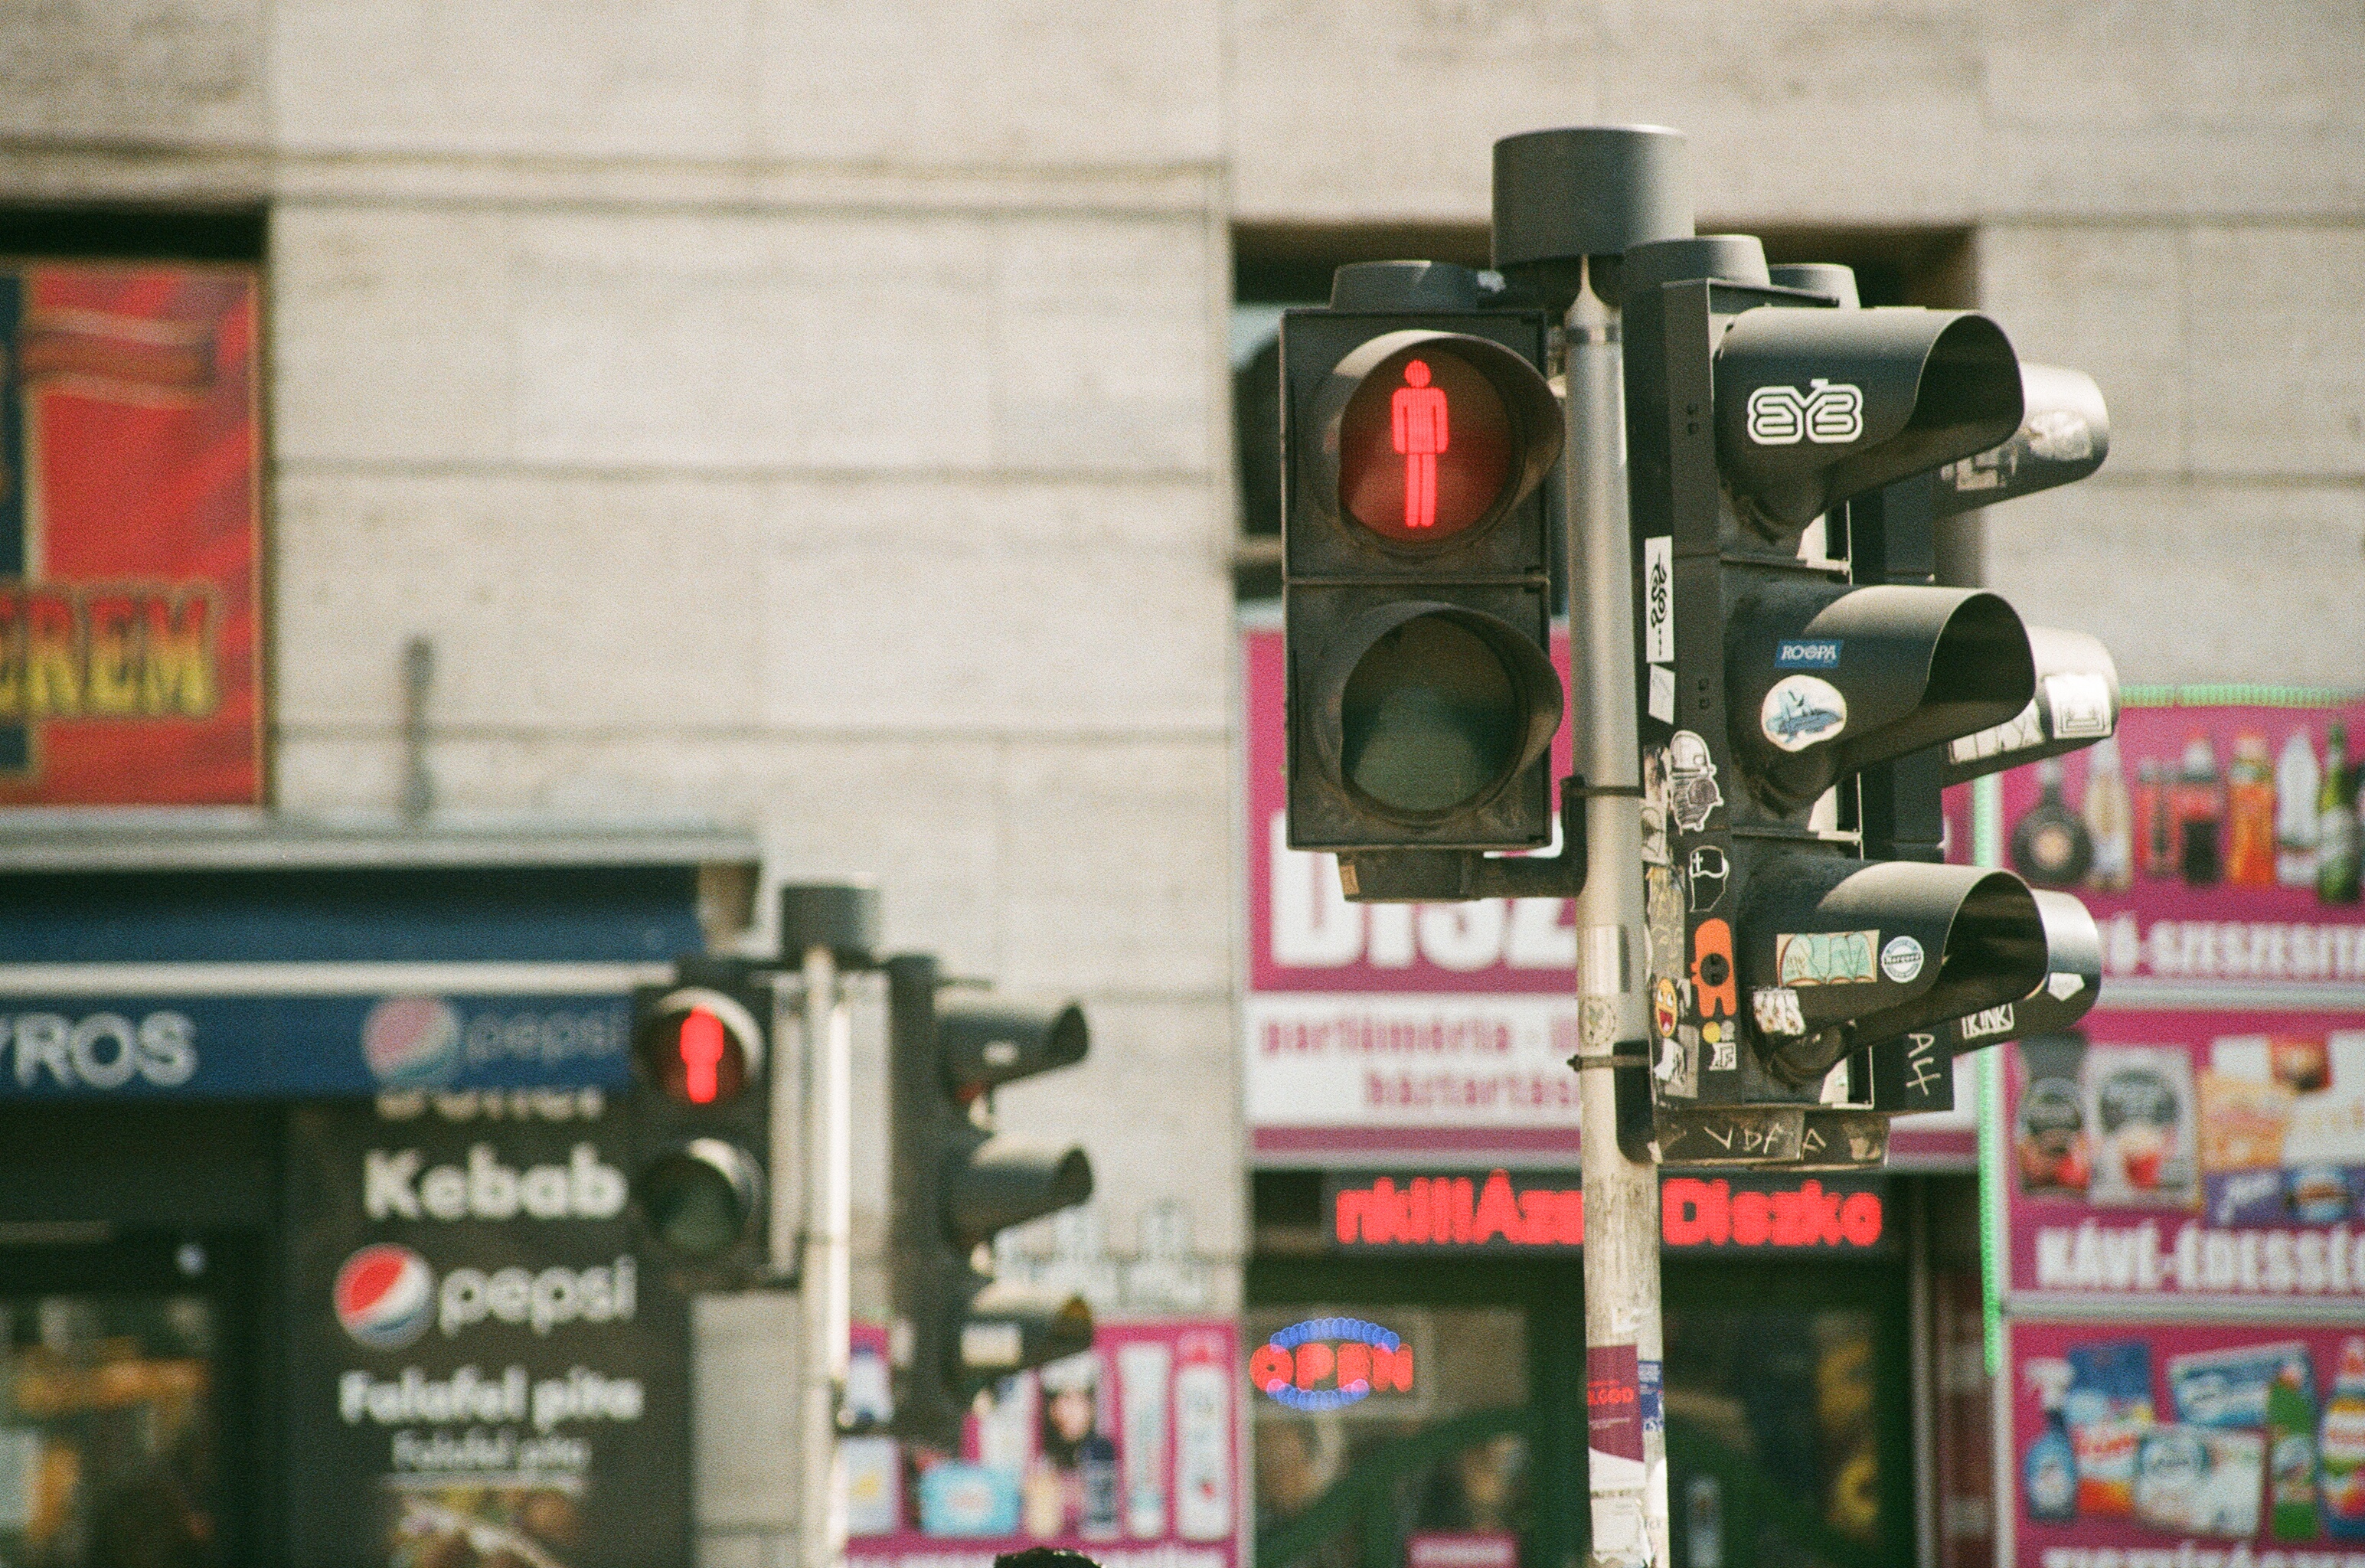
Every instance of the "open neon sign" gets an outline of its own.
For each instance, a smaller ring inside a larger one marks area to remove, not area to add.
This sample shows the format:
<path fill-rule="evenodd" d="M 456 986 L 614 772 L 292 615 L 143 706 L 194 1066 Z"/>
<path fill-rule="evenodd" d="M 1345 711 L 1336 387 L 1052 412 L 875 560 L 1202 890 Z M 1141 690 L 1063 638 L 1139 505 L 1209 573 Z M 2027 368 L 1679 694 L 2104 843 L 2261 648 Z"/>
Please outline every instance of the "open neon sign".
<path fill-rule="evenodd" d="M 1395 1334 L 1377 1325 L 1351 1317 L 1331 1316 L 1306 1320 L 1278 1330 L 1251 1354 L 1250 1381 L 1274 1401 L 1300 1412 L 1317 1413 L 1353 1405 L 1375 1393 L 1412 1393 L 1415 1370 L 1413 1350 Z"/>

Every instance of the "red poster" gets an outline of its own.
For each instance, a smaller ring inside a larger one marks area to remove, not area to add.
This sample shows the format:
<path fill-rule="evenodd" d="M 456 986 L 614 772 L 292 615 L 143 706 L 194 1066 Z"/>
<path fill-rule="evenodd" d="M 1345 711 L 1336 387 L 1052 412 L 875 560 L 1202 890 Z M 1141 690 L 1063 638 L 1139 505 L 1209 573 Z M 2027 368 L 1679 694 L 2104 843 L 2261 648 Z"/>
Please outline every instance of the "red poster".
<path fill-rule="evenodd" d="M 263 800 L 258 281 L 252 268 L 213 266 L 56 263 L 0 270 L 0 805 L 256 804 Z"/>

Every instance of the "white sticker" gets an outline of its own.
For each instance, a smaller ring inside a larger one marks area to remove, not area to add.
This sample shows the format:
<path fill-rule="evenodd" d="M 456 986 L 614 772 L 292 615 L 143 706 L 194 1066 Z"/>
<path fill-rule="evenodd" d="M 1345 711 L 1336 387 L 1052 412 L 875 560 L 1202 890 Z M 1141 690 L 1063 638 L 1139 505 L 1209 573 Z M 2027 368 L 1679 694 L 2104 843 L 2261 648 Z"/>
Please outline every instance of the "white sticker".
<path fill-rule="evenodd" d="M 2083 975 L 2068 972 L 2056 972 L 2048 975 L 2046 989 L 2057 1000 L 2065 1002 L 2084 989 L 2085 981 Z"/>
<path fill-rule="evenodd" d="M 1663 665 L 1653 664 L 1649 666 L 1649 689 L 1648 706 L 1651 716 L 1662 723 L 1673 724 L 1676 713 L 1676 678 L 1673 670 Z"/>
<path fill-rule="evenodd" d="M 2046 705 L 2050 711 L 2052 734 L 2057 739 L 2101 739 L 2112 734 L 2114 725 L 2108 684 L 2102 675 L 2088 672 L 2070 672 L 2046 676 L 2043 684 Z"/>
<path fill-rule="evenodd" d="M 1668 812 L 1679 829 L 1687 833 L 1703 830 L 1713 810 L 1723 802 L 1717 780 L 1718 769 L 1709 747 L 1698 734 L 1687 730 L 1676 732 L 1667 749 L 1664 771 Z"/>
<path fill-rule="evenodd" d="M 1964 1041 L 2003 1035 L 2014 1028 L 2013 1006 L 2008 1003 L 1978 1013 L 1960 1021 L 1959 1033 Z"/>
<path fill-rule="evenodd" d="M 1879 960 L 1882 972 L 1889 980 L 1899 983 L 1910 982 L 1918 977 L 1924 965 L 1924 951 L 1918 940 L 1909 935 L 1900 934 L 1882 947 Z"/>
<path fill-rule="evenodd" d="M 1643 540 L 1643 589 L 1645 622 L 1645 659 L 1653 663 L 1672 665 L 1675 661 L 1675 622 L 1673 613 L 1672 535 L 1653 535 Z"/>
<path fill-rule="evenodd" d="M 1857 386 L 1813 377 L 1808 389 L 1783 385 L 1762 386 L 1751 392 L 1746 404 L 1748 434 L 1754 444 L 1788 446 L 1803 440 L 1819 444 L 1842 444 L 1856 441 L 1862 436 L 1862 391 Z"/>
<path fill-rule="evenodd" d="M 1798 752 L 1810 745 L 1837 737 L 1846 726 L 1847 706 L 1844 695 L 1829 682 L 1814 676 L 1795 675 L 1784 678 L 1769 690 L 1761 708 L 1761 732 L 1768 742 L 1786 752 Z"/>
<path fill-rule="evenodd" d="M 1806 1032 L 1798 992 L 1791 988 L 1757 988 L 1752 991 L 1753 1014 L 1758 1029 L 1764 1034 L 1783 1036 L 1802 1036 Z"/>
<path fill-rule="evenodd" d="M 1948 751 L 1950 760 L 1959 764 L 2042 745 L 2045 740 L 2036 701 L 2033 698 L 2019 714 L 2003 723 L 1950 742 Z"/>
<path fill-rule="evenodd" d="M 2093 433 L 2087 419 L 2074 410 L 2048 409 L 2032 413 L 2021 428 L 2032 454 L 2055 462 L 2080 462 L 2092 457 L 2094 445 Z"/>

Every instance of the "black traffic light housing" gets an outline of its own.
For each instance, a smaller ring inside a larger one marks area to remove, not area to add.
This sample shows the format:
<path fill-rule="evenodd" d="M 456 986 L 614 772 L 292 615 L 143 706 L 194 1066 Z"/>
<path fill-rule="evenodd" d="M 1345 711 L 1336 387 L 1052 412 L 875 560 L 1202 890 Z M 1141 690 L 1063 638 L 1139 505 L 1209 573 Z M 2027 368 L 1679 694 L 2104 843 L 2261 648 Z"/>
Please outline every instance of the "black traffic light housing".
<path fill-rule="evenodd" d="M 1510 308 L 1469 268 L 1411 261 L 1340 268 L 1329 308 L 1285 312 L 1281 331 L 1284 592 L 1289 724 L 1288 826 L 1293 847 L 1348 851 L 1471 851 L 1541 847 L 1554 833 L 1547 754 L 1564 709 L 1561 684 L 1549 658 L 1551 522 L 1546 498 L 1564 434 L 1560 403 L 1543 376 L 1547 320 L 1541 311 Z M 1452 853 L 1427 866 L 1459 865 Z"/>
<path fill-rule="evenodd" d="M 769 1274 L 770 1097 L 774 995 L 773 982 L 745 960 L 685 957 L 678 961 L 674 984 L 637 988 L 633 998 L 633 1058 L 636 1082 L 632 1198 L 636 1211 L 678 1279 L 699 1288 L 728 1288 L 768 1282 Z"/>
<path fill-rule="evenodd" d="M 2000 597 L 1932 583 L 1937 484 L 1980 472 L 2035 475 L 2042 463 L 1990 455 L 2028 442 L 2026 378 L 2001 329 L 1974 312 L 1855 308 L 1852 288 L 1831 288 L 1824 267 L 1772 276 L 1754 239 L 1722 235 L 1639 246 L 1624 256 L 1626 385 L 1642 759 L 1658 1141 L 1668 1163 L 1877 1164 L 1897 1083 L 1931 1075 L 1912 1042 L 1959 1039 L 1964 1020 L 1995 1020 L 2075 969 L 2076 922 L 2008 873 L 1938 865 L 1937 782 L 1950 744 L 2012 725 L 2042 700 L 2048 667 L 2078 643 L 2033 633 Z M 1825 518 L 1821 551 L 1806 532 Z"/>
<path fill-rule="evenodd" d="M 998 1231 L 1086 1201 L 1093 1186 L 1084 1151 L 993 1132 L 990 1095 L 999 1085 L 1082 1061 L 1090 1042 L 1084 1015 L 1073 1002 L 1037 1003 L 947 989 L 933 957 L 908 954 L 887 960 L 890 1016 L 890 1285 L 899 1338 L 908 1334 L 908 1355 L 896 1353 L 893 1427 L 901 1434 L 951 1448 L 958 1441 L 961 1417 L 978 1393 L 1003 1376 L 1090 1349 L 1094 1327 L 1089 1305 L 1077 1296 L 997 1282 L 979 1260 Z"/>

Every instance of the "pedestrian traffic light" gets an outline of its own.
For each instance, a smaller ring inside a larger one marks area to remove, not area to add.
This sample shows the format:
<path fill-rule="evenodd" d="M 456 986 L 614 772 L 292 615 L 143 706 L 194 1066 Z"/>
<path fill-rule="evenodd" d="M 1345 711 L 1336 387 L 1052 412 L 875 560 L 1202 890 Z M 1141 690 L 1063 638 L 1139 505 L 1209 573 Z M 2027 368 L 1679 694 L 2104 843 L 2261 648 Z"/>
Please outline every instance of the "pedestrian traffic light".
<path fill-rule="evenodd" d="M 633 1200 L 643 1221 L 685 1278 L 708 1287 L 745 1283 L 768 1268 L 767 1176 L 770 1145 L 768 1049 L 773 1014 L 772 984 L 736 961 L 684 958 L 678 964 L 675 984 L 639 988 L 634 996 L 633 1062 L 642 1092 L 635 1098 Z"/>
<path fill-rule="evenodd" d="M 1754 238 L 1719 236 L 1637 246 L 1623 258 L 1626 375 L 1658 1134 L 1665 1159 L 1874 1163 L 1883 1156 L 1881 1081 L 1905 1082 L 1916 1037 L 1956 1042 L 2078 973 L 2091 920 L 2043 900 L 2011 872 L 1938 864 L 1937 787 L 1956 744 L 2078 706 L 2103 685 L 2114 716 L 2115 676 L 2092 639 L 2033 631 L 1994 593 L 1934 585 L 1934 517 L 1965 494 L 1991 498 L 2072 477 L 2071 441 L 2035 438 L 2024 415 L 2082 378 L 2027 377 L 2001 328 L 1972 311 L 1859 308 L 1818 268 L 1775 281 Z M 2099 397 L 2068 411 L 2101 430 Z M 2045 740 L 2076 744 L 2086 716 Z"/>
<path fill-rule="evenodd" d="M 1550 553 L 1544 493 L 1564 442 L 1563 414 L 1543 373 L 1547 319 L 1539 311 L 1502 308 L 1471 268 L 1402 261 L 1339 268 L 1328 308 L 1286 311 L 1282 321 L 1283 513 L 1289 741 L 1287 784 L 1289 844 L 1299 849 L 1502 849 L 1542 846 L 1553 832 L 1547 755 L 1564 704 L 1548 652 Z"/>
<path fill-rule="evenodd" d="M 947 988 L 931 956 L 900 956 L 887 961 L 890 1012 L 890 1281 L 896 1331 L 894 1424 L 899 1433 L 951 1447 L 958 1441 L 961 1417 L 977 1394 L 1004 1376 L 1092 1348 L 1094 1320 L 1081 1296 L 994 1280 L 987 1250 L 997 1232 L 1086 1201 L 1093 1190 L 1093 1172 L 1084 1151 L 993 1131 L 991 1097 L 997 1086 L 1082 1061 L 1089 1046 L 1085 1017 L 1074 1002 L 1037 1003 Z"/>

